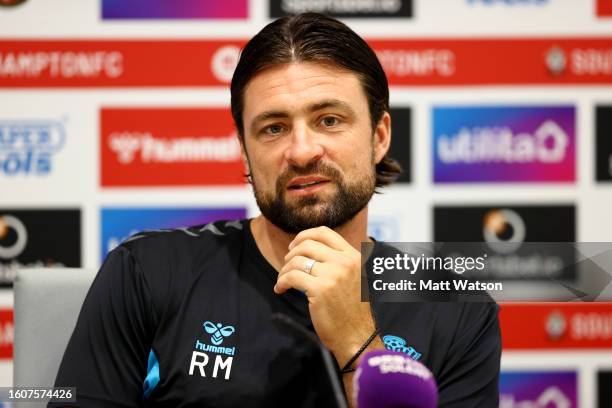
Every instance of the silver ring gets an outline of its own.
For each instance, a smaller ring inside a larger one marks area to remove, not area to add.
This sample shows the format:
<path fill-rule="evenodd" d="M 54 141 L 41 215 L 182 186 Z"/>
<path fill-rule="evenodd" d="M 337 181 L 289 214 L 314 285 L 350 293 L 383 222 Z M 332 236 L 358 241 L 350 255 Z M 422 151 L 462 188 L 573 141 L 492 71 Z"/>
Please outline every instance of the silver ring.
<path fill-rule="evenodd" d="M 308 259 L 306 262 L 304 269 L 304 272 L 308 274 L 311 274 L 311 272 L 314 266 L 317 261 L 313 259 Z"/>

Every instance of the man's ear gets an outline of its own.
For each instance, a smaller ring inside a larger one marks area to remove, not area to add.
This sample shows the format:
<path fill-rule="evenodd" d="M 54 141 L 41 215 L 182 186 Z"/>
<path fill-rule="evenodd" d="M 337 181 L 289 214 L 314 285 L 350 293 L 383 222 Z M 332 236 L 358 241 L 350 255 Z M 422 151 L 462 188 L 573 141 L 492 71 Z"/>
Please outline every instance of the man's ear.
<path fill-rule="evenodd" d="M 250 175 L 250 168 L 248 159 L 248 155 L 246 151 L 246 147 L 244 142 L 244 138 L 240 136 L 237 136 L 240 144 L 241 154 L 242 160 L 244 165 L 245 173 L 246 175 Z"/>
<path fill-rule="evenodd" d="M 389 149 L 391 141 L 391 117 L 389 112 L 385 111 L 381 117 L 378 123 L 374 132 L 374 147 L 375 163 L 378 164 L 383 158 L 387 153 Z"/>

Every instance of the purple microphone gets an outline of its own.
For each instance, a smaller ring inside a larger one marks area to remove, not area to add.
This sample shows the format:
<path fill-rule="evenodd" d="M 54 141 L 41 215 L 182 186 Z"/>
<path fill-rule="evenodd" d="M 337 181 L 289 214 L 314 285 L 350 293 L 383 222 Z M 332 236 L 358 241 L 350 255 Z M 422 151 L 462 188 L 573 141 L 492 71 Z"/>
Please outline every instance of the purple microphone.
<path fill-rule="evenodd" d="M 387 350 L 376 350 L 366 354 L 360 361 L 353 378 L 353 398 L 357 408 L 437 408 L 438 394 L 436 382 L 430 370 L 422 364 L 401 353 Z"/>

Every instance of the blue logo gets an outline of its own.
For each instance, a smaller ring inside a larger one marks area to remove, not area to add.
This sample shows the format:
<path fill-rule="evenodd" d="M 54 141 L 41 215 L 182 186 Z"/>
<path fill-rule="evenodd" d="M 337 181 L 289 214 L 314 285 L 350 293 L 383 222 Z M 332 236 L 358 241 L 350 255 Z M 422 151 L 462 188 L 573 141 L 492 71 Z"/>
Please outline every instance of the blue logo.
<path fill-rule="evenodd" d="M 385 335 L 382 339 L 385 345 L 386 349 L 393 351 L 404 353 L 417 362 L 423 354 L 417 352 L 414 348 L 410 346 L 406 346 L 406 340 L 400 337 L 392 335 Z"/>
<path fill-rule="evenodd" d="M 400 233 L 399 220 L 389 217 L 385 217 L 371 216 L 368 222 L 368 235 L 369 235 L 378 241 L 391 242 L 395 242 L 400 241 Z"/>
<path fill-rule="evenodd" d="M 220 323 L 215 324 L 207 320 L 203 325 L 204 329 L 208 334 L 212 334 L 211 338 L 211 342 L 215 345 L 219 345 L 224 341 L 224 337 L 228 337 L 235 332 L 235 328 L 232 326 L 224 326 Z"/>
<path fill-rule="evenodd" d="M 237 207 L 233 208 L 197 207 L 117 207 L 113 208 L 103 208 L 101 212 L 101 231 L 100 252 L 102 261 L 108 253 L 126 239 L 139 232 L 149 230 L 170 229 L 198 225 L 202 225 L 219 220 L 234 220 L 246 217 L 246 209 Z"/>
<path fill-rule="evenodd" d="M 0 175 L 12 176 L 21 175 L 48 175 L 52 169 L 52 156 L 64 147 L 66 136 L 64 126 L 59 121 L 43 120 L 29 120 L 25 121 L 0 121 Z"/>

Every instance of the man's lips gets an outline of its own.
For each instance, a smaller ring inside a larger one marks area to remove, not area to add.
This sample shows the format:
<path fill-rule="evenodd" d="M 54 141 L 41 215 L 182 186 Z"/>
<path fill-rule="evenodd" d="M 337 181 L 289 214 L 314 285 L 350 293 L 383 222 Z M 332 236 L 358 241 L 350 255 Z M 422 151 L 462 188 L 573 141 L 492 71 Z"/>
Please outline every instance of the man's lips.
<path fill-rule="evenodd" d="M 297 177 L 292 179 L 288 184 L 288 189 L 294 190 L 307 189 L 307 188 L 329 182 L 329 179 L 323 177 L 317 176 L 307 176 L 303 177 Z"/>

